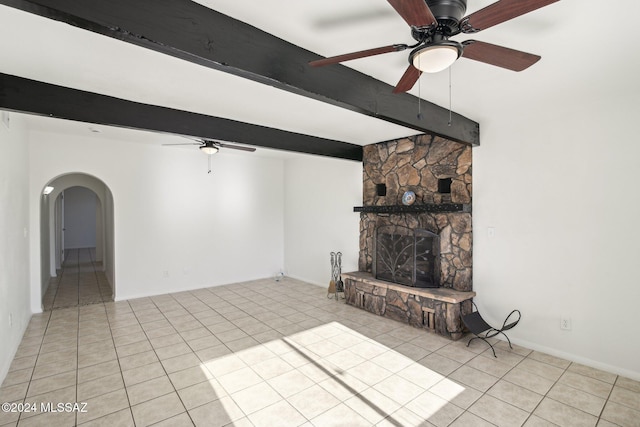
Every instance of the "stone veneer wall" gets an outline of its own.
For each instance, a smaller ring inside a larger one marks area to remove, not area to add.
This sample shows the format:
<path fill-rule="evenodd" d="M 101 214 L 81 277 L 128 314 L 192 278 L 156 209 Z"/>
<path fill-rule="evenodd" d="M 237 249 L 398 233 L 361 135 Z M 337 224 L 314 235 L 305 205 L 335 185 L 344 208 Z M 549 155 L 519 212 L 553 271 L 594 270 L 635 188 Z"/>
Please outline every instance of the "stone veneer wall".
<path fill-rule="evenodd" d="M 419 135 L 413 137 L 365 146 L 364 150 L 363 197 L 364 206 L 379 205 L 400 205 L 403 192 L 410 190 L 416 194 L 415 205 L 449 203 L 472 204 L 472 147 L 430 135 Z M 471 212 L 453 212 L 449 213 L 412 213 L 390 214 L 361 213 L 359 271 L 372 272 L 374 230 L 380 225 L 398 225 L 411 228 L 422 228 L 440 235 L 441 276 L 440 281 L 441 286 L 461 291 L 472 291 L 472 221 Z M 451 178 L 451 194 L 438 193 L 438 179 Z M 386 196 L 377 196 L 376 184 L 386 184 Z"/>

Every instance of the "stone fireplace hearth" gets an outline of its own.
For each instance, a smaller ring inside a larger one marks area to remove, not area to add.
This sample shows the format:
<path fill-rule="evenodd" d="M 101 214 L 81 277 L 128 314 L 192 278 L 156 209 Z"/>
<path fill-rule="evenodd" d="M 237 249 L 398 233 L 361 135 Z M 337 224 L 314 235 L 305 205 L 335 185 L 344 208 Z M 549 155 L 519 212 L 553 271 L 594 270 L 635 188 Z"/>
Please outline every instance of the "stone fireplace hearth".
<path fill-rule="evenodd" d="M 361 215 L 360 236 L 359 272 L 345 275 L 347 303 L 420 327 L 433 330 L 442 335 L 455 339 L 461 337 L 460 313 L 471 311 L 470 299 L 476 294 L 472 290 L 472 162 L 471 147 L 431 135 L 420 135 L 364 147 L 363 206 L 354 208 Z M 376 249 L 380 242 L 380 234 L 394 235 L 382 242 L 403 253 L 385 254 L 382 263 L 376 256 Z M 415 203 L 409 206 L 402 205 L 403 194 L 408 191 L 415 193 Z M 411 241 L 418 242 L 416 234 L 436 237 L 431 240 L 420 240 L 423 247 L 411 246 Z M 415 259 L 410 259 L 408 254 L 412 251 Z"/>

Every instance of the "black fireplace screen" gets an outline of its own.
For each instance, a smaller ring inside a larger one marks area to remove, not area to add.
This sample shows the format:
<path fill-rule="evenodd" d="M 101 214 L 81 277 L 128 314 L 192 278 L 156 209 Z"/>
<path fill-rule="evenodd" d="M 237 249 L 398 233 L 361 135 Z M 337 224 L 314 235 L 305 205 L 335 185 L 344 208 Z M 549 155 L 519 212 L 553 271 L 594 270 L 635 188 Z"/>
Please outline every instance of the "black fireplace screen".
<path fill-rule="evenodd" d="M 439 287 L 439 239 L 438 235 L 423 229 L 411 229 L 399 226 L 381 226 L 376 230 L 373 266 L 373 274 L 378 279 L 411 286 L 427 288 L 432 287 Z"/>

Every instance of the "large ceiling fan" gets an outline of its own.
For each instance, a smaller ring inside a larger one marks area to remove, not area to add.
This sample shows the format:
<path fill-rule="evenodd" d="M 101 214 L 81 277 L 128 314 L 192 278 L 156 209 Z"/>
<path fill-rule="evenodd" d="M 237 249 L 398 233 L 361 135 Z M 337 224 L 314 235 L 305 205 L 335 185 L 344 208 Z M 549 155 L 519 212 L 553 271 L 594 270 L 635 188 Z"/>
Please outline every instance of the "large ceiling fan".
<path fill-rule="evenodd" d="M 461 57 L 471 59 L 515 71 L 522 71 L 537 62 L 542 57 L 477 40 L 468 40 L 461 43 L 448 38 L 461 33 L 469 34 L 478 32 L 553 3 L 560 0 L 500 0 L 465 17 L 467 0 L 387 0 L 400 16 L 410 25 L 412 37 L 418 42 L 414 45 L 398 44 L 355 52 L 331 57 L 310 62 L 311 66 L 318 67 L 381 54 L 412 49 L 409 55 L 409 66 L 393 91 L 395 93 L 406 92 L 412 88 L 423 72 L 435 73 L 446 69 Z"/>

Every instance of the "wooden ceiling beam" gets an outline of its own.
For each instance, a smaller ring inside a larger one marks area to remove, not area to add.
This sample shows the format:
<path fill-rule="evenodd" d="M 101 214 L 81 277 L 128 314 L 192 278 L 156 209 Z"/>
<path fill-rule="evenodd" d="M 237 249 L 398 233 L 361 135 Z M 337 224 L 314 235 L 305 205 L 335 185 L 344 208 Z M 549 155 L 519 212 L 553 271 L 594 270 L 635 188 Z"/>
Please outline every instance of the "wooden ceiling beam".
<path fill-rule="evenodd" d="M 76 121 L 135 129 L 236 142 L 253 146 L 339 158 L 358 161 L 362 161 L 362 146 L 358 145 L 246 123 L 233 120 L 131 101 L 108 96 L 50 84 L 0 73 L 0 109 Z"/>
<path fill-rule="evenodd" d="M 342 65 L 334 65 L 316 68 L 308 66 L 308 62 L 322 57 L 247 24 L 188 0 L 0 0 L 2 4 L 131 43 L 188 61 L 270 85 L 274 87 L 423 132 L 433 134 L 471 145 L 479 145 L 479 124 L 456 113 L 449 123 L 449 110 L 423 100 L 420 118 L 417 113 L 418 98 L 406 93 L 393 95 L 392 86 Z"/>

